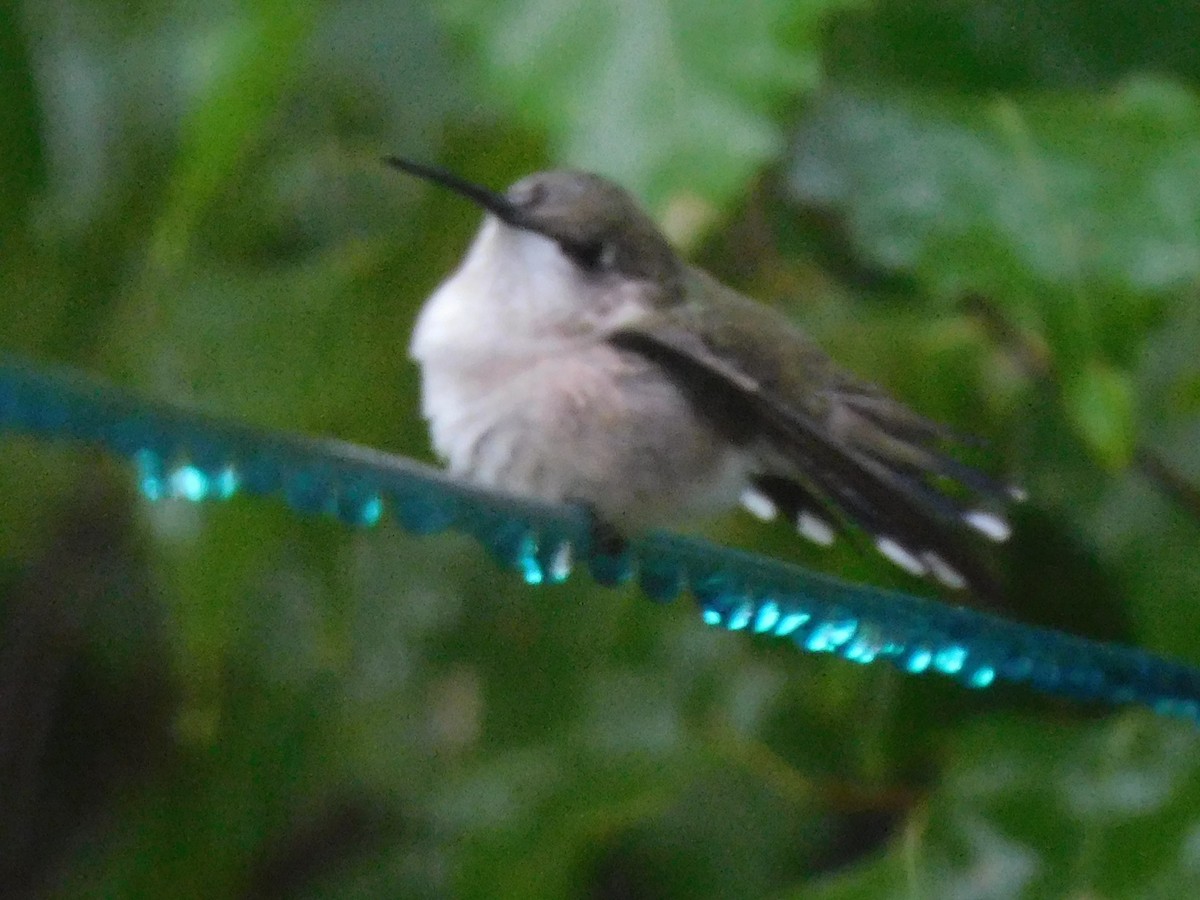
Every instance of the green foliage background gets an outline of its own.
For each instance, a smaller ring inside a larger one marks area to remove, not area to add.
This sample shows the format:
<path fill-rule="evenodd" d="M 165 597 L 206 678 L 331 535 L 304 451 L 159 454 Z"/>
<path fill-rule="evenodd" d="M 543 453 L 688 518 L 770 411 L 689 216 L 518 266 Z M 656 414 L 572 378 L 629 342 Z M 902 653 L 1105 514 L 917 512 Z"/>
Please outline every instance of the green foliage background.
<path fill-rule="evenodd" d="M 1032 495 L 1007 556 L 1012 616 L 1200 661 L 1200 8 L 1191 0 L 1141 4 L 1038 0 L 771 0 L 574 5 L 555 0 L 448 0 L 442 3 L 15 0 L 0 9 L 0 350 L 87 369 L 146 393 L 269 427 L 325 434 L 427 458 L 406 339 L 418 305 L 463 252 L 479 214 L 379 166 L 384 152 L 438 161 L 492 186 L 554 164 L 596 168 L 637 191 L 691 257 L 755 296 L 782 306 L 848 364 L 931 414 L 991 440 L 988 462 L 1021 478 Z M 140 502 L 127 472 L 95 454 L 6 438 L 0 445 L 0 881 L 4 897 L 1183 897 L 1200 891 L 1200 734 L 1141 712 L 1098 715 L 1006 692 L 979 694 L 705 629 L 693 613 L 587 584 L 531 589 L 500 573 L 475 545 L 454 537 L 415 539 L 390 526 L 360 534 L 252 499 L 200 507 Z M 857 578 L 928 591 L 873 559 L 803 547 L 783 531 L 734 517 L 713 527 L 718 538 Z"/>

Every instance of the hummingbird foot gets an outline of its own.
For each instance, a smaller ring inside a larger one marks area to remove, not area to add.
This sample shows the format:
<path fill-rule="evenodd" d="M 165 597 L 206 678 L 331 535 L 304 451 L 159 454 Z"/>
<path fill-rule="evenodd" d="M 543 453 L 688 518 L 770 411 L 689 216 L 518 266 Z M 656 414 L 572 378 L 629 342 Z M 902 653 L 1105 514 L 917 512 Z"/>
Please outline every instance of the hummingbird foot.
<path fill-rule="evenodd" d="M 629 540 L 614 524 L 599 514 L 594 504 L 584 500 L 570 499 L 566 502 L 580 505 L 588 511 L 589 529 L 587 554 L 592 574 L 596 581 L 607 586 L 617 586 L 630 580 L 634 574 L 632 549 Z"/>

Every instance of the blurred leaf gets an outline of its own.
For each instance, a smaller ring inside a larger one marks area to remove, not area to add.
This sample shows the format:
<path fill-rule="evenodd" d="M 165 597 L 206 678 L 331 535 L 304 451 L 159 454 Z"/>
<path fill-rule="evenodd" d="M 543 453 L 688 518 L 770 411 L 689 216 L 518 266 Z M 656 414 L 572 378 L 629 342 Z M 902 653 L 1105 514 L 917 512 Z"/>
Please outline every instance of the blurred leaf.
<path fill-rule="evenodd" d="M 1148 70 L 1200 83 L 1200 45 L 1192 37 L 1200 31 L 1200 7 L 1191 0 L 1162 0 L 1153 4 L 1097 3 L 1086 0 L 971 0 L 884 0 L 835 17 L 827 42 L 830 75 L 864 85 L 874 84 L 940 86 L 960 91 L 1075 89 L 1100 87 L 1131 72 Z"/>
<path fill-rule="evenodd" d="M 279 0 L 260 0 L 244 9 L 244 16 L 232 18 L 210 38 L 209 56 L 203 63 L 207 83 L 199 90 L 201 100 L 184 123 L 181 145 L 170 187 L 170 194 L 151 249 L 151 261 L 160 265 L 176 258 L 185 250 L 190 230 L 223 181 L 228 178 L 254 138 L 261 136 L 265 120 L 275 112 L 301 57 L 297 51 L 308 36 L 319 6 L 312 0 L 296 3 Z"/>
<path fill-rule="evenodd" d="M 1107 366 L 1093 362 L 1078 372 L 1069 374 L 1066 378 L 1064 401 L 1075 425 L 1097 458 L 1113 471 L 1127 466 L 1132 458 L 1134 449 L 1134 407 L 1132 387 L 1127 376 Z"/>
<path fill-rule="evenodd" d="M 816 45 L 824 15 L 830 10 L 856 4 L 855 0 L 760 0 L 739 4 L 715 4 L 694 0 L 674 0 L 670 3 L 578 6 L 549 0 L 455 0 L 445 6 L 446 19 L 472 50 L 471 62 L 480 68 L 478 79 L 489 86 L 515 117 L 550 134 L 555 163 L 603 171 L 643 197 L 658 211 L 683 188 L 710 203 L 727 206 L 750 177 L 781 150 L 780 114 L 815 82 L 820 68 Z"/>
<path fill-rule="evenodd" d="M 45 163 L 41 138 L 41 111 L 38 103 L 19 8 L 16 4 L 0 4 L 0 109 L 4 110 L 5 127 L 0 132 L 0 239 L 7 237 L 6 230 L 21 219 L 32 196 L 45 185 Z"/>
<path fill-rule="evenodd" d="M 911 822 L 885 857 L 814 889 L 809 886 L 794 896 L 824 900 L 896 897 L 946 898 L 950 900 L 1031 897 L 1163 898 L 1193 896 L 1200 888 L 1200 837 L 1193 812 L 1200 799 L 1200 769 L 1193 753 L 1194 731 L 1139 716 L 1126 716 L 1086 729 L 1055 727 L 1042 723 L 1035 730 L 1018 721 L 999 721 L 976 727 L 964 735 L 955 759 L 922 814 Z"/>
<path fill-rule="evenodd" d="M 1162 82 L 1137 81 L 1106 97 L 1076 96 L 981 100 L 964 96 L 831 91 L 806 116 L 796 140 L 789 184 L 799 202 L 836 211 L 863 259 L 886 270 L 913 272 L 934 296 L 954 301 L 971 291 L 992 297 L 1010 313 L 1045 332 L 1060 365 L 1067 369 L 1099 356 L 1119 361 L 1131 358 L 1146 324 L 1162 313 L 1156 294 L 1181 288 L 1200 276 L 1200 105 L 1192 93 Z"/>

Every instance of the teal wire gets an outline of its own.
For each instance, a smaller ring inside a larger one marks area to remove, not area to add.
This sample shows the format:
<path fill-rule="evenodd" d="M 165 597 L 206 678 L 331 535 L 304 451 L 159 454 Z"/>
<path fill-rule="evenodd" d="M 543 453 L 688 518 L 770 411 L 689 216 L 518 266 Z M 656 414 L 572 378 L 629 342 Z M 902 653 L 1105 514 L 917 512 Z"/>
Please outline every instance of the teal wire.
<path fill-rule="evenodd" d="M 1098 642 L 898 592 L 846 582 L 761 556 L 663 532 L 644 534 L 615 556 L 592 547 L 590 521 L 583 509 L 525 499 L 467 485 L 419 462 L 339 441 L 267 431 L 138 396 L 78 373 L 7 358 L 0 362 L 0 432 L 95 445 L 133 462 L 141 491 L 150 499 L 221 500 L 239 493 L 278 496 L 298 513 L 334 516 L 353 526 L 370 527 L 390 516 L 409 531 L 423 535 L 452 528 L 473 535 L 504 565 L 532 584 L 562 582 L 581 564 L 602 584 L 617 585 L 635 579 L 650 599 L 666 603 L 687 590 L 695 597 L 709 626 L 785 638 L 804 651 L 833 654 L 862 665 L 884 660 L 913 675 L 940 674 L 976 690 L 1005 682 L 1076 700 L 1139 705 L 1200 724 L 1200 669 L 1129 647 Z"/>

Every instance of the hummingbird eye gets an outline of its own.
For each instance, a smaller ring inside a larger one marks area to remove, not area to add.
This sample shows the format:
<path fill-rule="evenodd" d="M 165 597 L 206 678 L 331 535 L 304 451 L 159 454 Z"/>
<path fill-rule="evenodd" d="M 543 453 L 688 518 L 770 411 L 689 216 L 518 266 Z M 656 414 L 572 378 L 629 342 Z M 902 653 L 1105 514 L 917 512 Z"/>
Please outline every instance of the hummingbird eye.
<path fill-rule="evenodd" d="M 522 181 L 511 188 L 507 195 L 510 202 L 528 211 L 540 206 L 545 202 L 547 195 L 547 186 L 540 180 Z"/>
<path fill-rule="evenodd" d="M 575 242 L 561 241 L 560 246 L 564 254 L 577 266 L 586 272 L 593 273 L 613 270 L 617 264 L 618 249 L 615 242 L 601 240 L 597 241 Z"/>

